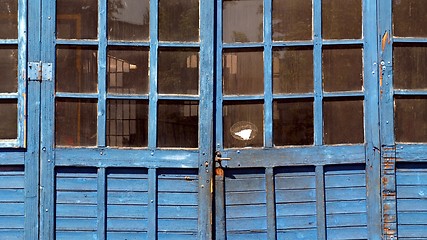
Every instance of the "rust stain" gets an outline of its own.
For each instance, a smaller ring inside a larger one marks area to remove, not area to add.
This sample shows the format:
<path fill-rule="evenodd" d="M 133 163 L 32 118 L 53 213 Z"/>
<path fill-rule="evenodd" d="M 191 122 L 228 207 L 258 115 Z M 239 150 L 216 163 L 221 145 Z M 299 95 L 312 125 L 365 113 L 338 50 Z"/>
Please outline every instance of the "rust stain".
<path fill-rule="evenodd" d="M 383 208 L 384 212 L 385 212 L 390 210 L 390 206 L 388 204 L 384 204 Z"/>
<path fill-rule="evenodd" d="M 383 177 L 382 179 L 383 185 L 387 185 L 389 181 L 390 180 L 386 177 Z"/>
<path fill-rule="evenodd" d="M 381 43 L 382 43 L 382 51 L 384 52 L 386 45 L 387 44 L 391 43 L 390 42 L 388 31 L 387 30 L 383 36 Z"/>
<path fill-rule="evenodd" d="M 218 176 L 224 176 L 224 170 L 221 168 L 216 168 L 215 170 L 215 174 Z"/>
<path fill-rule="evenodd" d="M 380 84 L 379 82 L 380 86 L 381 87 L 382 87 L 383 79 L 383 72 L 381 71 L 383 71 L 381 66 L 379 66 L 380 80 Z M 382 95 L 382 90 L 381 93 Z"/>

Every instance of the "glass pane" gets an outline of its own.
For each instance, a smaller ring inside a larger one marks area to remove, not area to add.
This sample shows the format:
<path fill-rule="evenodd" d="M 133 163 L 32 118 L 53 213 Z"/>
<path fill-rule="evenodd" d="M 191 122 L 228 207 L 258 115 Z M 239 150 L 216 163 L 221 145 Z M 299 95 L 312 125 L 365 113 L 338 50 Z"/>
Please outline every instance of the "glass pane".
<path fill-rule="evenodd" d="M 224 51 L 223 56 L 223 90 L 224 94 L 229 95 L 261 94 L 264 94 L 264 82 L 263 51 L 242 51 L 232 50 L 230 51 Z"/>
<path fill-rule="evenodd" d="M 363 110 L 363 100 L 328 100 L 323 103 L 324 131 L 323 136 L 325 144 L 334 144 L 357 143 L 364 143 L 364 133 Z"/>
<path fill-rule="evenodd" d="M 107 146 L 124 147 L 140 147 L 147 146 L 148 136 L 148 102 L 139 100 L 108 100 L 107 107 Z"/>
<path fill-rule="evenodd" d="M 398 89 L 427 89 L 427 45 L 398 45 L 394 47 L 393 52 L 394 62 L 393 66 L 394 70 L 394 80 L 393 78 L 394 87 Z"/>
<path fill-rule="evenodd" d="M 263 147 L 263 104 L 258 102 L 225 102 L 223 108 L 223 139 L 225 148 L 231 148 L 235 147 L 239 148 L 246 147 Z"/>
<path fill-rule="evenodd" d="M 62 39 L 93 39 L 97 38 L 98 26 L 98 0 L 57 0 L 56 3 L 57 25 L 56 28 L 57 34 L 57 38 Z"/>
<path fill-rule="evenodd" d="M 393 0 L 393 24 L 394 36 L 405 37 L 427 37 L 427 28 L 425 27 L 427 24 L 427 4 L 425 0 Z"/>
<path fill-rule="evenodd" d="M 111 40 L 119 40 L 128 41 L 147 40 L 149 37 L 149 0 L 108 0 L 108 38 Z"/>
<path fill-rule="evenodd" d="M 273 51 L 273 93 L 304 93 L 313 92 L 313 52 L 312 48 L 275 48 Z"/>
<path fill-rule="evenodd" d="M 323 69 L 323 85 L 324 91 L 328 92 L 339 91 L 353 91 L 362 90 L 363 80 L 363 76 L 362 67 L 363 69 L 362 49 L 357 47 L 355 48 L 343 48 L 332 47 L 330 48 L 324 48 L 322 53 Z"/>
<path fill-rule="evenodd" d="M 64 47 L 57 48 L 56 69 L 56 91 L 59 92 L 88 93 L 93 93 L 97 92 L 97 73 L 98 69 L 97 64 L 97 51 L 95 48 L 83 47 Z"/>
<path fill-rule="evenodd" d="M 427 98 L 395 98 L 395 133 L 397 142 L 427 142 Z"/>
<path fill-rule="evenodd" d="M 56 102 L 56 124 L 55 122 L 56 129 L 55 133 L 56 141 L 56 145 L 67 146 L 95 146 L 97 143 L 97 104 L 96 100 L 82 99 L 58 99 Z"/>
<path fill-rule="evenodd" d="M 17 117 L 18 113 L 17 112 L 17 101 L 15 100 L 3 100 L 1 101 L 0 102 L 0 114 L 1 118 L 0 125 L 0 139 L 16 139 L 17 137 L 17 126 L 18 122 Z"/>
<path fill-rule="evenodd" d="M 292 145 L 312 145 L 314 140 L 313 119 L 313 100 L 300 100 L 296 101 L 274 101 L 274 110 L 273 114 L 274 120 L 273 124 L 274 142 L 275 146 Z"/>
<path fill-rule="evenodd" d="M 263 0 L 223 0 L 223 41 L 227 43 L 240 42 L 263 42 Z"/>
<path fill-rule="evenodd" d="M 1 75 L 0 80 L 0 93 L 8 93 L 17 92 L 18 84 L 17 76 L 18 72 L 17 68 L 18 66 L 18 52 L 16 47 L 10 48 L 12 47 L 0 47 L 0 71 Z"/>
<path fill-rule="evenodd" d="M 164 41 L 174 41 L 197 42 L 199 39 L 199 0 L 159 0 L 159 40 Z"/>
<path fill-rule="evenodd" d="M 197 101 L 159 101 L 158 105 L 157 144 L 158 147 L 167 147 L 190 148 L 198 148 L 198 118 L 199 114 L 198 103 Z"/>
<path fill-rule="evenodd" d="M 17 39 L 18 37 L 18 15 L 17 17 L 18 11 L 18 0 L 2 0 L 0 3 L 0 39 Z"/>
<path fill-rule="evenodd" d="M 322 34 L 324 39 L 360 39 L 362 36 L 362 5 L 361 0 L 322 0 Z"/>
<path fill-rule="evenodd" d="M 107 58 L 107 83 L 109 93 L 130 94 L 137 94 L 148 93 L 148 71 L 149 67 L 148 58 L 148 50 L 139 48 L 116 47 L 114 48 L 109 48 Z"/>
<path fill-rule="evenodd" d="M 312 0 L 273 0 L 273 41 L 309 40 L 313 39 L 312 38 Z"/>
<path fill-rule="evenodd" d="M 193 49 L 181 49 L 177 50 L 161 49 L 158 55 L 158 91 L 162 94 L 191 94 L 196 95 L 198 94 L 199 78 L 199 52 Z"/>

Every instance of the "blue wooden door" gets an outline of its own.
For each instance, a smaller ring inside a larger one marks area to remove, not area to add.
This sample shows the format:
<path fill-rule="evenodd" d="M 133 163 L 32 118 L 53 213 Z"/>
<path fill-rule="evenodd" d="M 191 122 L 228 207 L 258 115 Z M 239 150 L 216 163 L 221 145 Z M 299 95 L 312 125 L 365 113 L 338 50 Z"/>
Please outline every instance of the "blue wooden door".
<path fill-rule="evenodd" d="M 380 151 L 378 97 L 379 85 L 377 51 L 376 1 L 364 0 L 341 1 L 337 0 L 326 0 L 320 1 L 264 0 L 236 1 L 217 1 L 216 66 L 216 148 L 215 229 L 216 239 L 381 239 L 380 176 Z"/>
<path fill-rule="evenodd" d="M 211 239 L 212 182 L 213 76 L 213 5 L 212 1 L 118 0 L 99 1 L 95 0 L 56 1 L 42 0 L 42 47 L 41 60 L 46 69 L 42 73 L 49 75 L 41 84 L 42 99 L 41 108 L 41 166 L 40 239 Z"/>

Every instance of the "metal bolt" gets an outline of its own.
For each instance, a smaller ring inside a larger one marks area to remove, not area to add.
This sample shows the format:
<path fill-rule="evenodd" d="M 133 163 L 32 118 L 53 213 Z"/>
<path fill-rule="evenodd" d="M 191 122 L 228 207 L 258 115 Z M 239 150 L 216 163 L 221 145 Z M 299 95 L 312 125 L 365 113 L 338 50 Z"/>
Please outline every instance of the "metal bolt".
<path fill-rule="evenodd" d="M 46 151 L 46 147 L 43 147 L 42 150 L 45 151 Z"/>
<path fill-rule="evenodd" d="M 149 201 L 152 203 L 154 203 L 154 200 Z"/>
<path fill-rule="evenodd" d="M 379 63 L 383 66 L 386 64 L 384 63 L 386 62 L 382 61 Z"/>
<path fill-rule="evenodd" d="M 154 156 L 154 152 L 151 152 L 151 156 Z"/>
<path fill-rule="evenodd" d="M 389 121 L 386 121 L 386 124 L 389 124 Z"/>
<path fill-rule="evenodd" d="M 45 209 L 46 212 L 48 212 L 48 209 Z"/>
<path fill-rule="evenodd" d="M 52 17 L 48 16 L 48 20 L 51 20 L 51 18 Z"/>
<path fill-rule="evenodd" d="M 204 188 L 204 185 L 201 185 L 201 188 Z"/>
<path fill-rule="evenodd" d="M 382 70 L 386 70 L 386 66 L 384 66 L 383 65 Z"/>

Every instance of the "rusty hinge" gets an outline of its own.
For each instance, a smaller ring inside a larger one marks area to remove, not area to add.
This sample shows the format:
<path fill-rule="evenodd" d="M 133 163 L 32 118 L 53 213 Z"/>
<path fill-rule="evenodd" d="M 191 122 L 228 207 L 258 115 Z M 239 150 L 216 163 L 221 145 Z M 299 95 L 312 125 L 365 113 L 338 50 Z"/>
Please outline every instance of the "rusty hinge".
<path fill-rule="evenodd" d="M 52 63 L 34 62 L 29 62 L 28 65 L 28 71 L 27 69 L 28 75 L 28 80 L 31 81 L 51 81 L 52 79 L 52 68 L 53 64 Z"/>

